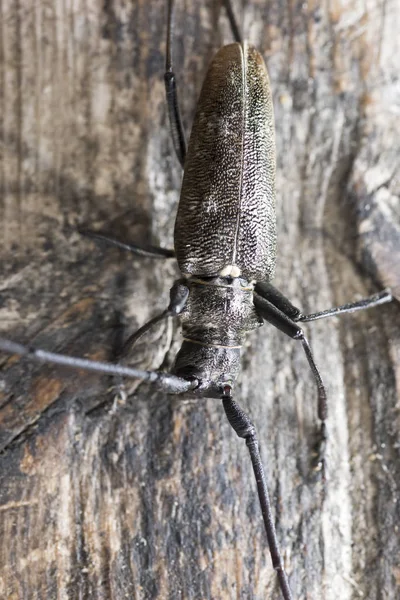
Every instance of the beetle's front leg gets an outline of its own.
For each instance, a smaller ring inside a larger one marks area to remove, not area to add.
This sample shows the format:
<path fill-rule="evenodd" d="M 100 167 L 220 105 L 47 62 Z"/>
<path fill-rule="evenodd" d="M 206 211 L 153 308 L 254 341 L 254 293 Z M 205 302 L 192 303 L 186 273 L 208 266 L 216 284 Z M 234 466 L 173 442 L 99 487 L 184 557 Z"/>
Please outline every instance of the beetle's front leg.
<path fill-rule="evenodd" d="M 129 362 L 129 357 L 132 353 L 132 349 L 137 342 L 149 331 L 157 324 L 171 317 L 178 316 L 184 308 L 189 294 L 189 289 L 182 279 L 175 282 L 170 291 L 170 302 L 167 308 L 161 313 L 148 321 L 131 335 L 123 344 L 117 353 L 116 359 L 124 364 Z M 115 384 L 116 389 L 121 397 L 126 398 L 126 387 L 122 377 L 117 377 Z"/>
<path fill-rule="evenodd" d="M 141 327 L 127 339 L 122 348 L 120 356 L 125 357 L 129 354 L 134 344 L 148 331 L 156 324 L 170 317 L 178 316 L 183 310 L 186 304 L 189 294 L 189 289 L 182 279 L 175 282 L 170 291 L 170 302 L 168 307 L 161 313 L 150 320 Z"/>

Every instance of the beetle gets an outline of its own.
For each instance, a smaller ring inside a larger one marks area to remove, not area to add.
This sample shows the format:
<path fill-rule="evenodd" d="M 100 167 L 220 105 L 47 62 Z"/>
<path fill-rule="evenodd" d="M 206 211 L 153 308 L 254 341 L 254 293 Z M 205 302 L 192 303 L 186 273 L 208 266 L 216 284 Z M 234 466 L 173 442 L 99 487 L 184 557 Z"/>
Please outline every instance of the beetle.
<path fill-rule="evenodd" d="M 390 293 L 386 291 L 365 300 L 311 315 L 302 315 L 271 283 L 275 266 L 274 133 L 271 95 L 267 76 L 261 57 L 256 51 L 241 43 L 229 3 L 226 4 L 237 43 L 221 49 L 215 58 L 204 84 L 187 156 L 180 122 L 170 48 L 173 1 L 169 1 L 169 25 L 166 80 L 168 103 L 177 155 L 186 168 L 175 232 L 175 251 L 183 277 L 172 288 L 170 305 L 164 313 L 147 324 L 127 341 L 124 351 L 128 351 L 142 334 L 161 319 L 181 315 L 185 339 L 176 360 L 172 375 L 97 364 L 30 349 L 3 339 L 2 350 L 29 355 L 33 358 L 145 379 L 169 392 L 186 393 L 222 399 L 229 421 L 239 436 L 246 438 L 259 484 L 260 499 L 274 564 L 278 572 L 284 598 L 291 597 L 276 538 L 253 425 L 233 399 L 232 392 L 239 369 L 240 347 L 246 332 L 256 328 L 266 320 L 302 344 L 316 380 L 319 394 L 319 416 L 322 422 L 321 441 L 325 439 L 326 397 L 325 390 L 308 343 L 298 323 L 378 305 L 391 299 Z M 139 253 L 172 257 L 172 250 L 142 248 L 131 245 L 130 250 Z M 244 158 L 247 135 L 253 150 Z M 102 234 L 86 231 L 86 235 L 105 239 Z M 217 96 L 220 88 L 228 101 L 224 102 Z M 227 206 L 223 204 L 225 194 L 228 198 Z M 107 240 L 118 246 L 118 240 Z M 208 101 L 211 88 L 215 92 Z"/>

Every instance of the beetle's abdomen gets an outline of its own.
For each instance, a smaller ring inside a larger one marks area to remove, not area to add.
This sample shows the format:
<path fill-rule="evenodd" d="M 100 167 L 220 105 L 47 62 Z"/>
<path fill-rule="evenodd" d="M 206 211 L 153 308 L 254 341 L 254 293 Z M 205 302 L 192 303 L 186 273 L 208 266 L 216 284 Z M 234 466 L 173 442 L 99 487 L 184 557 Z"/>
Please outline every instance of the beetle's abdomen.
<path fill-rule="evenodd" d="M 181 273 L 202 276 L 240 276 L 248 280 L 266 280 L 273 276 L 276 252 L 275 187 L 275 153 L 273 107 L 267 72 L 262 56 L 252 47 L 231 44 L 222 48 L 213 59 L 202 88 L 187 153 L 180 201 L 175 227 L 175 249 Z"/>

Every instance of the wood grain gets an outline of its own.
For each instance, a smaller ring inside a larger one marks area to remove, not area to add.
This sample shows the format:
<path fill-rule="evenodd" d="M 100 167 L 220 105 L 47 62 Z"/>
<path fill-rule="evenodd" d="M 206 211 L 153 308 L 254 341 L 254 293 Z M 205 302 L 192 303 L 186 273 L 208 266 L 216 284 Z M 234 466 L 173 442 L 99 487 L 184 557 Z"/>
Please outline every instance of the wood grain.
<path fill-rule="evenodd" d="M 128 334 L 167 305 L 169 289 L 178 273 L 174 262 L 151 261 L 99 246 L 77 235 L 77 224 L 102 228 L 128 240 L 171 246 L 181 175 L 169 135 L 163 87 L 166 3 L 161 0 L 17 0 L 0 1 L 0 208 L 1 237 L 0 326 L 13 339 L 55 351 L 112 360 L 124 323 Z M 133 395 L 123 401 L 108 378 L 0 356 L 0 597 L 9 599 L 276 599 L 280 598 L 267 549 L 246 449 L 228 426 L 219 401 L 172 399 L 142 384 L 129 385 Z M 305 3 L 253 0 L 235 8 L 247 39 L 262 52 L 268 65 L 274 97 L 278 164 L 278 261 L 275 283 L 306 313 L 360 298 L 389 284 L 400 298 L 399 97 L 400 8 L 395 1 Z M 267 326 L 249 336 L 237 397 L 257 425 L 282 549 L 296 600 L 393 600 L 400 596 L 399 482 L 400 478 L 400 313 L 397 301 L 378 309 L 312 324 L 306 330 L 329 392 L 328 478 L 325 489 L 310 465 L 317 424 L 315 386 L 300 346 Z M 211 0 L 177 3 L 175 51 L 185 126 L 189 130 L 204 73 L 216 49 L 232 40 L 222 6 Z M 158 329 L 139 346 L 131 363 L 147 368 L 170 367 L 179 344 L 179 324 Z"/>

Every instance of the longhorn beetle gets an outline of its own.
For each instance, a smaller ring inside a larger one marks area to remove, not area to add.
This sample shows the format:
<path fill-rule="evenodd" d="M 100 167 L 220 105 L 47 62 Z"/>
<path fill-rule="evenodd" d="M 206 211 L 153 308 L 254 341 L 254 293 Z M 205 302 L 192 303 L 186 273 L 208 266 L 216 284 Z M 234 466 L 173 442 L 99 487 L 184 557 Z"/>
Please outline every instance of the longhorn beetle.
<path fill-rule="evenodd" d="M 268 75 L 263 59 L 256 49 L 242 41 L 229 0 L 224 1 L 235 42 L 220 49 L 211 63 L 203 85 L 187 150 L 180 114 L 172 56 L 173 0 L 169 0 L 165 82 L 167 102 L 174 148 L 184 171 L 183 181 L 174 234 L 174 250 L 125 244 L 98 232 L 82 230 L 83 235 L 101 240 L 143 256 L 171 258 L 175 255 L 182 275 L 171 288 L 169 307 L 142 327 L 123 345 L 122 354 L 127 354 L 138 339 L 159 321 L 179 315 L 182 323 L 183 341 L 171 374 L 154 371 L 143 371 L 125 366 L 76 358 L 32 348 L 1 338 L 0 349 L 6 352 L 26 355 L 35 360 L 146 380 L 168 393 L 184 394 L 221 399 L 229 422 L 239 437 L 246 441 L 253 468 L 273 566 L 276 570 L 283 599 L 290 600 L 292 595 L 278 544 L 255 426 L 233 398 L 234 385 L 239 372 L 241 348 L 247 333 L 267 321 L 302 345 L 317 385 L 318 395 L 318 416 L 321 422 L 320 442 L 326 440 L 325 421 L 327 414 L 326 391 L 308 342 L 299 323 L 311 321 L 379 305 L 392 299 L 390 292 L 386 290 L 363 300 L 305 316 L 272 284 L 276 259 L 275 178 L 275 153 L 273 107 Z"/>

